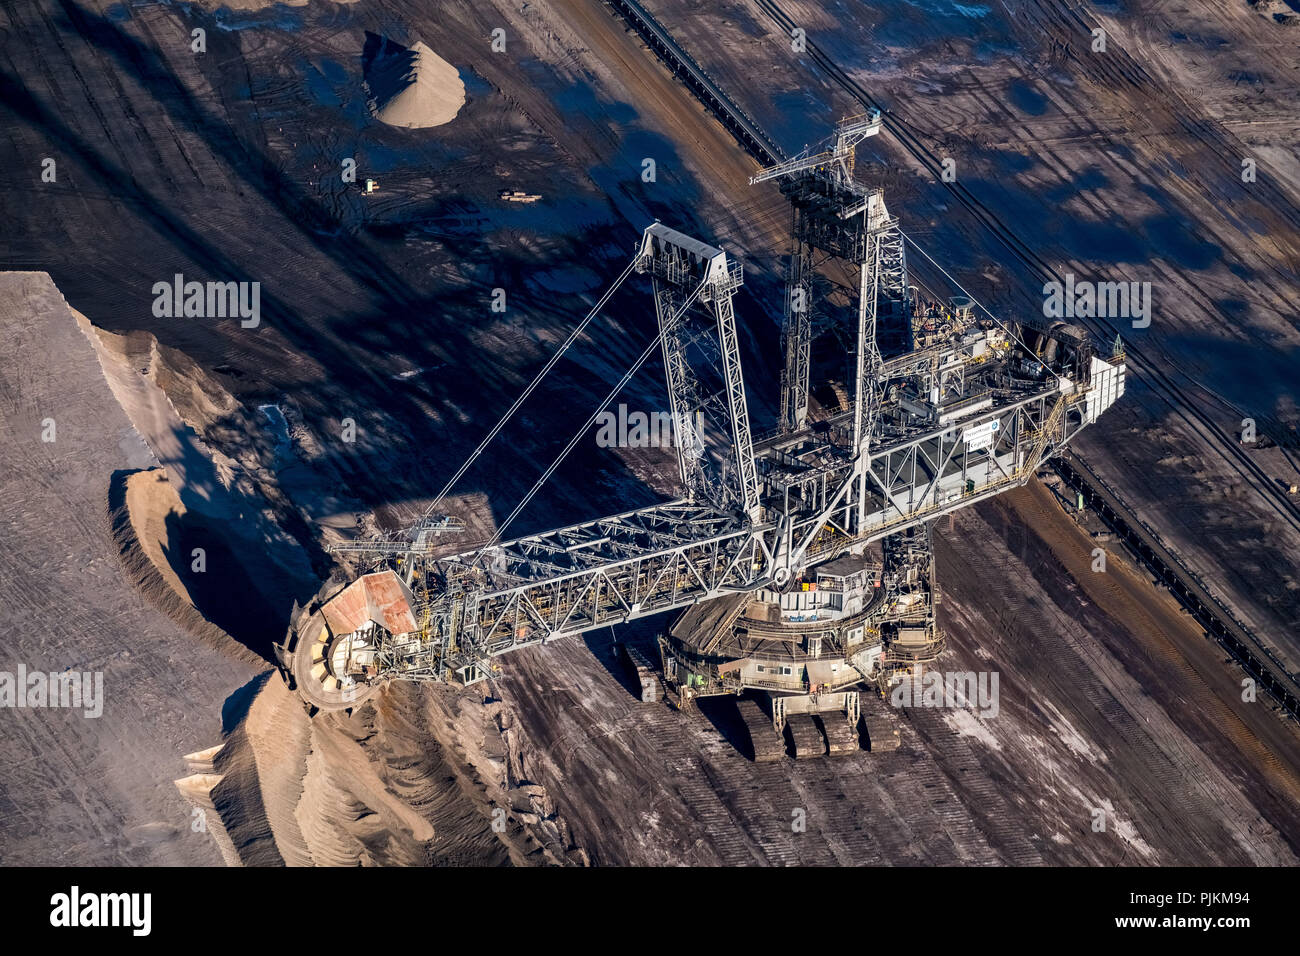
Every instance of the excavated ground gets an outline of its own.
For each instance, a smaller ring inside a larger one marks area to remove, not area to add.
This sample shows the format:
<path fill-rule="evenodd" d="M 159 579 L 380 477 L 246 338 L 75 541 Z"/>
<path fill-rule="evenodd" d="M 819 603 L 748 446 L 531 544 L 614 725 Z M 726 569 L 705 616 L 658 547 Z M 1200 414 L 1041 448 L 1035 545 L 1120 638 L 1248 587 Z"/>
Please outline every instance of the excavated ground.
<path fill-rule="evenodd" d="M 102 673 L 102 714 L 93 717 L 78 709 L 0 709 L 0 764 L 0 860 L 12 864 L 218 864 L 221 858 L 209 837 L 190 829 L 191 815 L 170 782 L 182 769 L 178 756 L 221 734 L 222 702 L 266 665 L 252 662 L 226 637 L 229 652 L 218 650 L 188 632 L 159 607 L 167 591 L 162 579 L 126 578 L 108 512 L 113 477 L 152 465 L 152 456 L 114 398 L 98 364 L 95 350 L 47 276 L 33 273 L 1 273 L 0 309 L 7 345 L 0 360 L 0 460 L 4 461 L 0 510 L 6 546 L 0 550 L 0 669 L 13 675 L 21 663 L 30 671 Z"/>

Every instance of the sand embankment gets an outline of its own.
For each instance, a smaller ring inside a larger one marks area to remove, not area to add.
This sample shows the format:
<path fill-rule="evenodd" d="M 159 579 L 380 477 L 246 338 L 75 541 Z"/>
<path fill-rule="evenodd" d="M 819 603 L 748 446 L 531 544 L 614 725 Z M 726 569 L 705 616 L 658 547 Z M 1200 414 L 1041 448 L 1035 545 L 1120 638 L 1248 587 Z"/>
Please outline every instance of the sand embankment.
<path fill-rule="evenodd" d="M 8 710 L 0 740 L 0 764 L 7 769 L 3 790 L 10 811 L 0 815 L 0 844 L 6 864 L 99 866 L 215 864 L 222 860 L 208 837 L 190 830 L 190 809 L 163 782 L 176 776 L 178 750 L 192 751 L 219 734 L 222 702 L 263 668 L 211 649 L 141 596 L 124 576 L 105 511 L 112 478 L 152 466 L 152 456 L 106 384 L 94 352 L 47 273 L 0 273 L 0 316 L 7 342 L 0 355 L 0 460 L 4 461 L 0 516 L 6 546 L 0 550 L 0 657 L 9 671 L 20 661 L 33 671 L 94 673 L 102 682 L 99 717 L 88 717 L 79 708 L 27 708 Z"/>
<path fill-rule="evenodd" d="M 494 708 L 468 692 L 395 683 L 353 714 L 340 712 L 308 716 L 301 700 L 273 673 L 250 688 L 246 707 L 209 762 L 190 759 L 192 775 L 175 781 L 182 796 L 209 815 L 212 835 L 231 865 L 493 865 L 585 862 L 585 857 L 569 845 L 567 827 L 552 814 L 544 787 L 520 783 L 509 767 Z M 547 820 L 535 809 L 545 805 Z"/>
<path fill-rule="evenodd" d="M 219 641 L 212 629 L 198 622 L 188 607 L 269 662 L 272 643 L 282 638 L 295 597 L 305 600 L 319 584 L 300 544 L 283 531 L 277 516 L 293 505 L 277 498 L 273 477 L 259 466 L 248 414 L 214 377 L 181 352 L 162 345 L 151 335 L 142 331 L 119 335 L 102 330 L 74 311 L 77 324 L 94 347 L 105 383 L 151 454 L 136 466 L 161 465 L 151 479 L 115 475 L 110 491 L 114 533 L 125 568 L 151 601 L 206 640 Z M 239 462 L 202 440 L 201 432 L 216 427 L 249 438 Z"/>
<path fill-rule="evenodd" d="M 118 471 L 109 480 L 108 514 L 111 531 L 126 578 L 149 603 L 203 643 L 241 662 L 264 666 L 266 658 L 235 639 L 204 612 L 206 589 L 199 588 L 199 598 L 185 579 L 194 575 L 195 555 L 178 547 L 178 542 L 198 538 L 204 523 L 188 512 L 161 467 L 137 471 Z"/>

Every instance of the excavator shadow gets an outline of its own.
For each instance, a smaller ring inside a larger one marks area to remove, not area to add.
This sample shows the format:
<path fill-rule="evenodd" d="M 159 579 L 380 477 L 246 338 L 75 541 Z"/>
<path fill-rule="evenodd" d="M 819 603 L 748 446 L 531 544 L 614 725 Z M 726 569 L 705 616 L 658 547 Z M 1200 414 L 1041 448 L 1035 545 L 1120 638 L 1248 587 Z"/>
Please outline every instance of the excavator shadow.
<path fill-rule="evenodd" d="M 739 753 L 750 759 L 754 759 L 754 751 L 749 730 L 737 706 L 736 697 L 726 696 L 701 698 L 698 702 L 698 711 L 707 719 L 730 746 Z"/>
<path fill-rule="evenodd" d="M 629 664 L 628 649 L 632 649 L 638 658 L 644 658 L 648 661 L 658 660 L 658 650 L 654 643 L 655 627 L 637 626 L 642 622 L 631 622 L 620 626 L 616 631 L 612 628 L 604 628 L 587 632 L 582 635 L 583 640 L 589 650 L 615 681 L 632 697 L 639 700 L 646 700 L 643 681 Z M 656 683 L 658 667 L 655 676 Z"/>

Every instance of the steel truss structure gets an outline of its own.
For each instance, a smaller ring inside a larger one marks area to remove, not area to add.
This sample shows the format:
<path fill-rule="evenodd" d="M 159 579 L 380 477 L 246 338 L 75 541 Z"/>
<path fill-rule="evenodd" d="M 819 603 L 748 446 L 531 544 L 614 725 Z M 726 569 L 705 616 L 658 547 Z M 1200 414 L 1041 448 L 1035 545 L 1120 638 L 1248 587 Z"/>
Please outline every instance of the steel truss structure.
<path fill-rule="evenodd" d="M 1101 362 L 1086 347 L 1067 351 L 1049 368 L 992 323 L 939 345 L 883 360 L 875 339 L 883 304 L 893 318 L 906 318 L 908 294 L 902 235 L 879 193 L 852 181 L 852 146 L 880 128 L 877 115 L 840 124 L 833 149 L 775 166 L 755 179 L 780 178 L 797 211 L 789 293 L 805 289 L 812 248 L 844 258 L 859 268 L 856 380 L 852 405 L 823 422 L 807 423 L 807 310 L 783 313 L 787 354 L 780 435 L 755 444 L 751 431 L 732 300 L 743 281 L 741 266 L 721 250 L 657 223 L 645 229 L 632 266 L 651 281 L 676 439 L 683 498 L 453 555 L 437 554 L 435 528 L 419 527 L 404 546 L 391 539 L 347 546 L 398 568 L 417 599 L 418 631 L 397 636 L 380 630 L 374 638 L 379 679 L 450 680 L 468 684 L 491 676 L 496 656 L 527 646 L 757 588 L 783 589 L 805 569 L 1022 484 L 1052 455 L 1123 393 L 1123 357 Z"/>
<path fill-rule="evenodd" d="M 815 253 L 843 261 L 858 272 L 857 304 L 858 308 L 855 389 L 860 418 L 855 424 L 857 437 L 869 433 L 877 402 L 873 395 L 880 359 L 876 331 L 883 304 L 892 318 L 906 322 L 908 291 L 904 242 L 897 220 L 890 217 L 881 191 L 868 189 L 853 179 L 856 144 L 879 132 L 883 121 L 878 111 L 841 121 L 825 151 L 810 155 L 806 153 L 773 166 L 751 178 L 751 184 L 777 179 L 793 210 L 792 248 L 789 260 L 782 329 L 785 358 L 781 385 L 780 426 L 786 433 L 800 430 L 808 418 L 814 301 L 812 275 Z"/>

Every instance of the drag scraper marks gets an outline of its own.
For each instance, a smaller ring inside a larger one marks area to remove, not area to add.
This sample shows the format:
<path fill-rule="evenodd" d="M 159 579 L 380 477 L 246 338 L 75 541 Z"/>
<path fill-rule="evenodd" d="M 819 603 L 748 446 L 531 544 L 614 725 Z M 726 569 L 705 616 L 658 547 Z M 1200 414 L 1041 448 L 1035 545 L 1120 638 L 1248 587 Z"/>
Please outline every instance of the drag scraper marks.
<path fill-rule="evenodd" d="M 1091 812 L 1094 808 L 1104 810 L 1108 830 L 1113 832 L 1120 840 L 1127 844 L 1149 861 L 1155 861 L 1156 851 L 1143 840 L 1132 823 L 1120 817 L 1109 799 L 1100 799 L 1090 800 L 1079 791 L 1071 788 L 1076 796 Z"/>
<path fill-rule="evenodd" d="M 979 19 L 985 17 L 990 11 L 990 7 L 979 4 L 964 4 L 958 3 L 953 0 L 905 0 L 909 5 L 923 10 L 929 18 L 933 17 L 942 19 L 956 17 L 970 19 Z"/>
<path fill-rule="evenodd" d="M 848 69 L 890 73 L 906 72 L 908 63 L 932 46 L 941 45 L 947 48 L 947 56 L 928 61 L 925 71 L 931 74 L 951 60 L 951 45 L 954 40 L 964 45 L 975 44 L 975 57 L 983 60 L 1010 52 L 1005 42 L 1012 31 L 1003 11 L 978 3 L 959 4 L 948 0 L 906 0 L 906 3 L 872 4 L 873 22 L 869 30 L 854 31 L 845 27 L 861 20 L 857 14 L 839 17 L 835 23 L 816 29 L 808 28 L 813 41 L 837 63 Z"/>
<path fill-rule="evenodd" d="M 1255 344 L 1219 335 L 1179 335 L 1168 340 L 1169 349 L 1197 364 L 1185 368 L 1214 392 L 1253 415 L 1262 413 L 1283 418 L 1294 441 L 1300 417 L 1296 412 L 1300 402 L 1300 348 L 1291 343 L 1276 342 L 1272 349 L 1261 349 Z M 1227 330 L 1237 325 L 1239 304 L 1229 300 L 1219 303 Z M 1207 368 L 1198 368 L 1210 355 L 1215 359 Z"/>
<path fill-rule="evenodd" d="M 106 8 L 103 15 L 110 21 L 120 23 L 131 19 L 131 10 L 153 6 L 178 8 L 188 17 L 196 13 L 201 16 L 210 16 L 219 29 L 228 32 L 262 28 L 285 30 L 296 30 L 303 26 L 307 12 L 308 0 L 195 0 L 191 3 L 168 0 L 130 0 L 130 3 L 116 3 Z M 358 0 L 333 0 L 343 4 L 354 3 Z"/>
<path fill-rule="evenodd" d="M 1037 739 L 1019 734 L 1023 745 L 1035 751 L 1044 776 L 1058 786 L 1044 787 L 1055 797 L 1060 798 L 1059 786 L 1066 791 L 1066 797 L 1084 807 L 1089 821 L 1097 810 L 1103 811 L 1106 832 L 1112 833 L 1128 846 L 1143 856 L 1146 862 L 1158 862 L 1155 849 L 1142 839 L 1132 821 L 1121 818 L 1110 799 L 1088 796 L 1071 781 L 1080 779 L 1077 771 L 1066 769 L 1048 753 L 1046 749 L 1037 750 Z M 1068 820 L 1077 821 L 1078 815 L 1058 804 L 1055 809 L 1062 813 L 1061 822 Z M 1055 842 L 1070 843 L 1069 839 Z"/>
<path fill-rule="evenodd" d="M 225 8 L 216 10 L 211 16 L 220 30 L 227 32 L 236 32 L 248 29 L 276 29 L 286 31 L 298 30 L 304 25 L 306 11 L 290 9 L 281 4 L 277 4 L 260 15 L 242 12 L 234 12 Z"/>
<path fill-rule="evenodd" d="M 597 290 L 602 284 L 603 278 L 591 270 L 580 266 L 567 268 L 559 268 L 540 271 L 532 274 L 527 281 L 530 286 L 545 291 L 571 294 Z"/>
<path fill-rule="evenodd" d="M 242 25 L 242 21 L 252 21 L 252 25 L 275 23 L 293 16 L 301 16 L 309 5 L 316 8 L 328 8 L 329 4 L 317 0 L 313 3 L 309 0 L 191 0 L 199 8 L 214 11 L 217 18 L 238 18 Z M 358 2 L 358 0 L 330 0 L 330 2 L 346 5 Z M 170 0 L 160 0 L 166 4 L 170 4 Z M 183 8 L 190 4 L 181 4 Z"/>
<path fill-rule="evenodd" d="M 1099 166 L 1093 166 L 1083 171 L 1072 179 L 1047 188 L 1041 191 L 1041 197 L 1053 205 L 1059 205 L 1084 194 L 1103 190 L 1111 186 L 1111 181 Z M 1025 169 L 1031 164 L 1027 162 Z"/>
<path fill-rule="evenodd" d="M 771 97 L 772 107 L 769 120 L 766 127 L 779 144 L 800 149 L 820 141 L 825 137 L 827 129 L 832 127 L 838 119 L 830 102 L 826 101 L 824 92 L 810 89 L 800 89 L 774 93 Z"/>
<path fill-rule="evenodd" d="M 576 184 L 556 182 L 535 187 L 527 182 L 521 183 L 510 180 L 502 183 L 502 188 L 533 190 L 543 196 L 541 201 L 526 204 L 494 200 L 495 205 L 473 206 L 469 209 L 479 217 L 476 234 L 492 239 L 499 234 L 488 229 L 531 232 L 541 236 L 581 236 L 584 232 L 608 227 L 611 221 L 610 200 L 597 190 L 589 189 L 576 194 L 572 189 Z M 597 251 L 602 255 L 614 252 L 610 266 L 626 258 L 626 250 L 621 246 Z"/>
<path fill-rule="evenodd" d="M 1160 260 L 1182 271 L 1207 271 L 1224 260 L 1223 251 L 1218 245 L 1200 237 L 1198 230 L 1165 193 L 1143 188 L 1151 203 L 1147 209 L 1115 208 L 1104 191 L 1113 183 L 1101 166 L 1093 166 L 1076 179 L 1062 183 L 1038 160 L 1004 149 L 967 149 L 962 182 L 987 206 L 998 209 L 1006 222 L 1037 221 L 1050 225 L 1059 252 L 1068 259 L 1091 266 L 1151 264 Z"/>
<path fill-rule="evenodd" d="M 1191 271 L 1205 271 L 1224 261 L 1224 251 L 1219 245 L 1198 237 L 1198 227 L 1184 216 L 1175 214 L 1162 216 L 1147 220 L 1139 227 L 1154 253 L 1153 258 L 1163 258 L 1182 270 Z"/>

